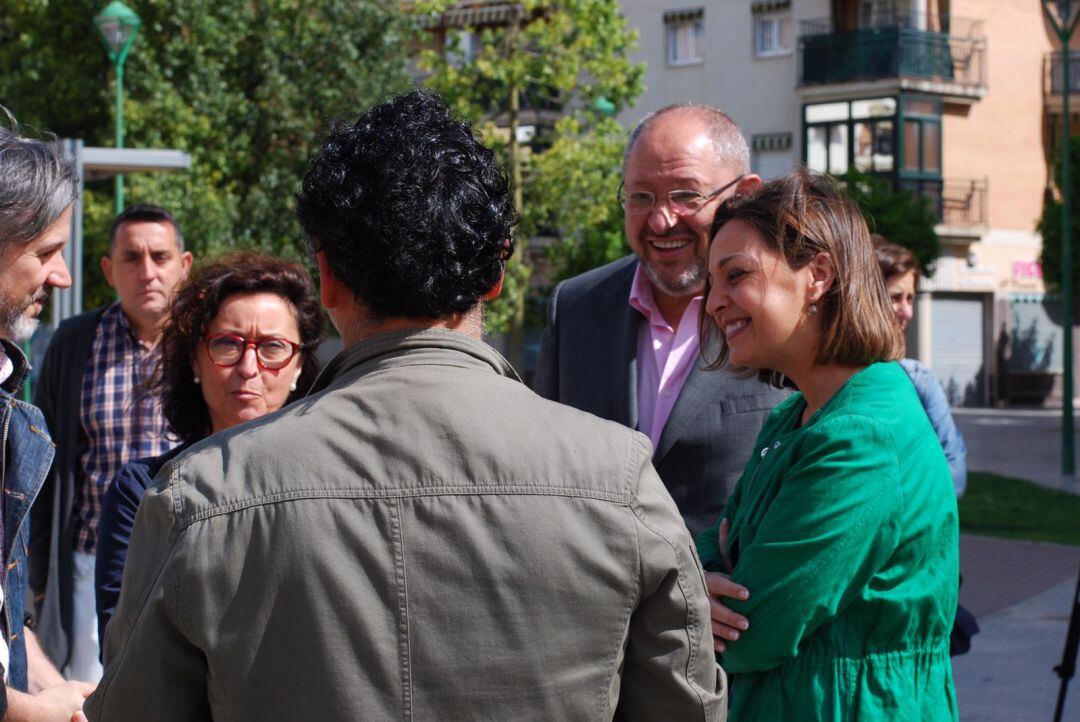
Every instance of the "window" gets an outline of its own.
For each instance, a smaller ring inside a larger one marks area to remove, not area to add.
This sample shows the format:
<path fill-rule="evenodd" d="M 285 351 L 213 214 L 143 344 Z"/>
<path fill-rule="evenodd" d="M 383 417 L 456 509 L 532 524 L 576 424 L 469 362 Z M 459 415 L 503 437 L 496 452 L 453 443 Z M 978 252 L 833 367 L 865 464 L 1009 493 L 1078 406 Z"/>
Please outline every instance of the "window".
<path fill-rule="evenodd" d="M 790 54 L 794 49 L 793 24 L 791 16 L 786 14 L 759 14 L 754 16 L 754 53 L 756 57 L 766 57 Z"/>
<path fill-rule="evenodd" d="M 702 63 L 704 59 L 704 9 L 672 11 L 664 14 L 667 48 L 667 64 L 676 66 Z"/>
<path fill-rule="evenodd" d="M 941 116 L 942 108 L 939 100 L 917 96 L 904 96 L 903 170 L 909 176 L 920 176 L 941 177 Z"/>
<path fill-rule="evenodd" d="M 845 174 L 851 166 L 862 172 L 891 173 L 896 169 L 894 155 L 897 103 L 895 98 L 886 97 L 873 99 L 806 105 L 804 111 L 806 165 L 811 169 L 836 175 Z"/>
<path fill-rule="evenodd" d="M 758 57 L 768 57 L 792 54 L 795 45 L 794 26 L 791 14 L 791 0 L 759 0 L 752 3 L 754 55 Z"/>
<path fill-rule="evenodd" d="M 480 33 L 469 29 L 450 30 L 446 36 L 445 45 L 447 57 L 453 66 L 460 67 L 474 60 L 483 48 L 483 42 Z"/>

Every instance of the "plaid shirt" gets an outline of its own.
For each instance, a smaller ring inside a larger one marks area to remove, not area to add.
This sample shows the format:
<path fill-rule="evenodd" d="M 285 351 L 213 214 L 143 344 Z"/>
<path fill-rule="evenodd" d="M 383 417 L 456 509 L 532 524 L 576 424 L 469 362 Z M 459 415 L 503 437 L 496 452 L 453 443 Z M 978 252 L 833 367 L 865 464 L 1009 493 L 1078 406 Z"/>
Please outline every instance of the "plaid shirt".
<path fill-rule="evenodd" d="M 136 391 L 149 379 L 160 356 L 159 346 L 150 348 L 137 339 L 118 302 L 106 309 L 98 324 L 90 355 L 84 371 L 80 411 L 82 430 L 87 443 L 80 460 L 85 482 L 77 488 L 74 508 L 75 550 L 95 554 L 102 499 L 114 475 L 121 466 L 135 460 L 160 455 L 178 443 L 170 438 L 157 398 L 136 398 Z"/>

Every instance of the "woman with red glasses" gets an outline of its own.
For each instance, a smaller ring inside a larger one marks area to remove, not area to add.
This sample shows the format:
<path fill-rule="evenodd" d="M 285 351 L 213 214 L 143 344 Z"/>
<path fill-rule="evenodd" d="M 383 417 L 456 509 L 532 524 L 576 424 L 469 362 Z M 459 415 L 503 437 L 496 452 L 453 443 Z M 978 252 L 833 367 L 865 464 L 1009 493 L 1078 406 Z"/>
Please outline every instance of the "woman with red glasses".
<path fill-rule="evenodd" d="M 164 455 L 127 464 L 118 471 L 105 496 L 99 527 L 99 544 L 95 568 L 99 638 L 104 640 L 104 631 L 116 605 L 136 511 L 147 487 L 164 465 L 195 442 L 215 433 L 275 411 L 304 393 L 318 372 L 314 353 L 322 335 L 323 317 L 309 276 L 301 265 L 261 253 L 241 252 L 220 258 L 196 271 L 174 297 L 169 323 L 162 333 L 162 361 L 149 389 L 160 394 L 163 413 L 173 433 L 184 443 Z"/>

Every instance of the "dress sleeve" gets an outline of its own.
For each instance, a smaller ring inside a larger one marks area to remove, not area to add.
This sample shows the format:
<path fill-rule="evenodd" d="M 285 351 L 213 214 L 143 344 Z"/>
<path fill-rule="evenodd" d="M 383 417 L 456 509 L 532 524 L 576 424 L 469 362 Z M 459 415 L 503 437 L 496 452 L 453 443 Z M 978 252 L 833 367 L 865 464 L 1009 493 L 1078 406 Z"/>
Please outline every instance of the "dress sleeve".
<path fill-rule="evenodd" d="M 899 540 L 898 515 L 901 504 L 897 457 L 890 437 L 871 418 L 846 416 L 806 430 L 793 453 L 795 460 L 783 473 L 780 488 L 750 540 L 741 548 L 731 578 L 751 590 L 747 601 L 727 600 L 728 607 L 748 618 L 751 627 L 721 656 L 724 669 L 734 673 L 761 671 L 778 667 L 798 654 L 799 644 L 858 597 L 892 554 Z"/>

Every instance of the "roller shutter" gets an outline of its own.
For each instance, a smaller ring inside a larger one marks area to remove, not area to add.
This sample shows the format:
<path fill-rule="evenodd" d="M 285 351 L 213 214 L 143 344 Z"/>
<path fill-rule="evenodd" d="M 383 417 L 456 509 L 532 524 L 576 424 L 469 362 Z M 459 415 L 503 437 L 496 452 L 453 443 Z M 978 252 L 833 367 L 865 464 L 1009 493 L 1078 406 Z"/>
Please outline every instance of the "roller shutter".
<path fill-rule="evenodd" d="M 932 303 L 932 370 L 942 384 L 951 404 L 955 406 L 984 406 L 988 401 L 987 374 L 985 352 L 985 304 L 983 295 L 934 293 Z"/>

